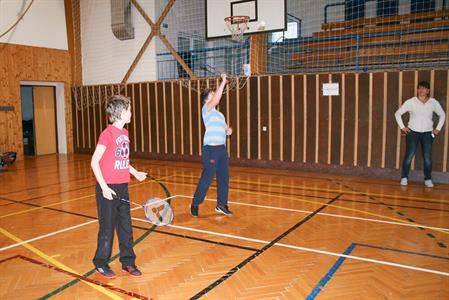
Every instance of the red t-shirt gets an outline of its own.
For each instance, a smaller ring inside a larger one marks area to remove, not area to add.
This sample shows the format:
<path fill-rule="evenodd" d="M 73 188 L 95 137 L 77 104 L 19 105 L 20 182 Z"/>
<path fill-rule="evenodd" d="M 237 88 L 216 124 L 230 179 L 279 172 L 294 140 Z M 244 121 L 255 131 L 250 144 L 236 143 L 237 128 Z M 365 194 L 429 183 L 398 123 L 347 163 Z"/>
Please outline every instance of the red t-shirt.
<path fill-rule="evenodd" d="M 129 146 L 130 142 L 128 132 L 125 128 L 121 129 L 109 124 L 108 126 L 101 134 L 98 141 L 98 144 L 106 146 L 106 149 L 99 163 L 102 174 L 106 183 L 112 184 L 130 183 L 129 162 L 129 156 L 130 148 Z"/>

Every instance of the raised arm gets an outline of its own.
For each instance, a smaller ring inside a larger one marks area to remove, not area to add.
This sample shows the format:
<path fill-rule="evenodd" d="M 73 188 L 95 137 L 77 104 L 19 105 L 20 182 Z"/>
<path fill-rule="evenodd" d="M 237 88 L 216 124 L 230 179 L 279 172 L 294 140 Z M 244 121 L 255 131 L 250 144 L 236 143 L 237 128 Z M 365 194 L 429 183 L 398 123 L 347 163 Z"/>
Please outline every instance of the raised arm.
<path fill-rule="evenodd" d="M 210 109 L 218 105 L 221 99 L 224 89 L 225 86 L 228 81 L 227 82 L 227 78 L 226 74 L 222 74 L 221 76 L 222 80 L 220 84 L 217 88 L 212 99 L 207 103 L 208 109 Z"/>

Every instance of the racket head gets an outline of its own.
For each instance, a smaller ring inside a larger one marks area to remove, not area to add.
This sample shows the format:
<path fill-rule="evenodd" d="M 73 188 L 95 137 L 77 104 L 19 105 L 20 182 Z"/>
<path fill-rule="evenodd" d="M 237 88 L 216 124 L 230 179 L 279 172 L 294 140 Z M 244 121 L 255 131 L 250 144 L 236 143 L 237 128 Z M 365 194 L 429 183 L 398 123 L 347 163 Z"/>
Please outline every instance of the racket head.
<path fill-rule="evenodd" d="M 149 222 L 155 225 L 160 226 L 164 226 L 168 225 L 172 223 L 174 218 L 174 213 L 172 208 L 168 202 L 159 198 L 155 197 L 151 197 L 145 202 L 144 207 L 143 205 L 146 218 Z"/>

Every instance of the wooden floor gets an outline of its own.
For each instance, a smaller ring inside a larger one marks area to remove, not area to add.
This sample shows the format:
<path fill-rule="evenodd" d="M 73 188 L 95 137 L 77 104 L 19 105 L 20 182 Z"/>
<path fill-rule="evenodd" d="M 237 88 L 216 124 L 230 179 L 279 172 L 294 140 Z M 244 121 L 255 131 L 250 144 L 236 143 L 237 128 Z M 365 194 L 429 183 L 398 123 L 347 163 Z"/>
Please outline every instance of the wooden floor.
<path fill-rule="evenodd" d="M 151 196 L 170 197 L 175 213 L 173 226 L 156 228 L 143 221 L 144 215 L 141 209 L 132 210 L 137 263 L 144 275 L 137 279 L 121 273 L 116 240 L 111 267 L 119 274 L 116 279 L 107 281 L 94 272 L 91 261 L 96 247 L 97 227 L 94 188 L 95 181 L 90 168 L 90 155 L 50 155 L 18 162 L 13 166 L 0 172 L 0 299 L 187 299 L 191 298 L 222 299 L 449 299 L 449 185 L 438 185 L 432 189 L 425 189 L 421 183 L 412 183 L 402 190 L 397 181 L 313 173 L 231 167 L 230 208 L 235 214 L 229 218 L 214 212 L 216 194 L 215 185 L 209 191 L 207 200 L 200 208 L 200 217 L 194 220 L 189 213 L 189 204 L 201 171 L 199 163 L 179 163 L 159 161 L 134 160 L 133 165 L 148 172 L 159 181 L 130 182 L 131 199 L 141 203 Z"/>

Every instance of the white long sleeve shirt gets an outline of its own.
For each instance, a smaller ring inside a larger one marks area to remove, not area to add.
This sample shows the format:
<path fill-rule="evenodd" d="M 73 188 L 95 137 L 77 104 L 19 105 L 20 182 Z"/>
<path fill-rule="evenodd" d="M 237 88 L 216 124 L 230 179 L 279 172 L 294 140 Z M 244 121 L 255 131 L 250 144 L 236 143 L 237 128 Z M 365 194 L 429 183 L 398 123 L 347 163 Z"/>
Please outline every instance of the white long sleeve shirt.
<path fill-rule="evenodd" d="M 395 116 L 397 123 L 402 130 L 405 127 L 402 119 L 402 115 L 407 112 L 408 112 L 410 116 L 409 121 L 407 127 L 416 132 L 426 132 L 433 131 L 433 113 L 435 112 L 438 116 L 439 119 L 436 128 L 437 130 L 441 130 L 445 121 L 445 113 L 442 108 L 438 101 L 433 98 L 429 98 L 426 103 L 421 102 L 416 96 L 404 102 L 402 106 L 396 111 Z"/>

